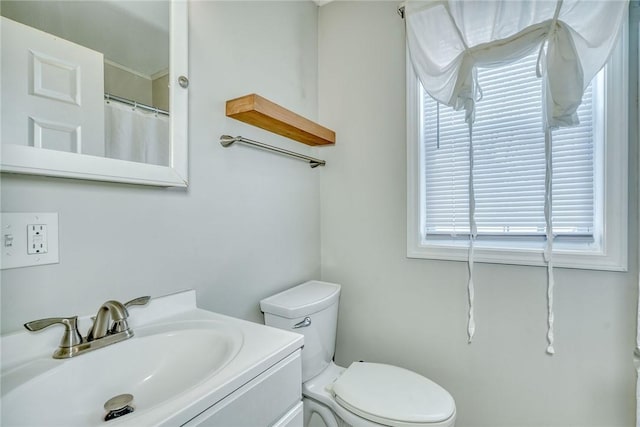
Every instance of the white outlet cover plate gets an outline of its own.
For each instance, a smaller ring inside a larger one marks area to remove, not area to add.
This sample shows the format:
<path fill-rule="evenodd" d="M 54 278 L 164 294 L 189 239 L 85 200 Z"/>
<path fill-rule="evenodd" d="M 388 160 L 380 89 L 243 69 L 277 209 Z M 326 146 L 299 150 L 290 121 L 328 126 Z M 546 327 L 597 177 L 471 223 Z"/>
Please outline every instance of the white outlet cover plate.
<path fill-rule="evenodd" d="M 0 220 L 0 229 L 2 232 L 0 236 L 1 262 L 0 269 L 6 269 L 59 263 L 58 232 L 58 213 L 2 213 Z M 27 226 L 30 224 L 45 224 L 47 227 L 47 253 L 37 254 L 28 254 L 27 245 Z"/>

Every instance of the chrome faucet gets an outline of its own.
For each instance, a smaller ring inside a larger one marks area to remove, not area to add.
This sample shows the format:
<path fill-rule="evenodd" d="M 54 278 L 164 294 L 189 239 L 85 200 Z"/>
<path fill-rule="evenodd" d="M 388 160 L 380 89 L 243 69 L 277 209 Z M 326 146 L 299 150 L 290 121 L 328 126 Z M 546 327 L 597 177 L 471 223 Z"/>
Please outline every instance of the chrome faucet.
<path fill-rule="evenodd" d="M 134 305 L 146 305 L 150 299 L 149 295 L 135 299 L 123 304 L 114 300 L 107 301 L 101 306 L 89 331 L 86 338 L 82 337 L 78 330 L 77 323 L 77 316 L 66 318 L 53 318 L 41 319 L 25 323 L 24 327 L 30 331 L 36 331 L 57 324 L 65 325 L 65 332 L 58 348 L 53 354 L 53 358 L 58 359 L 70 358 L 90 351 L 131 338 L 134 334 L 127 322 L 129 315 L 127 307 Z"/>
<path fill-rule="evenodd" d="M 125 305 L 115 300 L 111 300 L 104 303 L 97 312 L 94 322 L 87 335 L 87 341 L 93 341 L 104 337 L 111 332 L 109 329 L 109 319 L 113 320 L 114 329 L 116 324 L 118 323 L 117 332 L 123 332 L 129 329 L 127 322 L 129 315 Z"/>

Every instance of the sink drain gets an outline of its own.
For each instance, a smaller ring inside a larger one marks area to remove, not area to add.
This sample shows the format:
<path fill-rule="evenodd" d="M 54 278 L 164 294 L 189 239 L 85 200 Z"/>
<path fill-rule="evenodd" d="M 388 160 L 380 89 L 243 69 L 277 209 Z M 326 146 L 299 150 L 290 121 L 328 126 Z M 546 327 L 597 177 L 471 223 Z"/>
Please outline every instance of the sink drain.
<path fill-rule="evenodd" d="M 104 409 L 108 412 L 104 418 L 105 421 L 109 421 L 113 419 L 121 417 L 134 411 L 133 402 L 133 395 L 129 394 L 122 394 L 109 399 L 104 405 Z"/>

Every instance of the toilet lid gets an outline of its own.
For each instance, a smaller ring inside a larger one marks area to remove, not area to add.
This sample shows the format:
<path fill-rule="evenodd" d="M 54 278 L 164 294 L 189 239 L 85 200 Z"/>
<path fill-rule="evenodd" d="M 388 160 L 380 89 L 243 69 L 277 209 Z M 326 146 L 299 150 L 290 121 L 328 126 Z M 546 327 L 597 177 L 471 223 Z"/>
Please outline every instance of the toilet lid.
<path fill-rule="evenodd" d="M 448 420 L 455 412 L 455 403 L 451 395 L 439 385 L 428 379 L 414 372 L 394 366 L 383 364 L 355 362 L 333 383 L 333 393 L 338 403 L 348 410 L 368 420 L 391 426 L 404 426 L 408 423 L 418 424 L 423 423 L 434 423 Z"/>

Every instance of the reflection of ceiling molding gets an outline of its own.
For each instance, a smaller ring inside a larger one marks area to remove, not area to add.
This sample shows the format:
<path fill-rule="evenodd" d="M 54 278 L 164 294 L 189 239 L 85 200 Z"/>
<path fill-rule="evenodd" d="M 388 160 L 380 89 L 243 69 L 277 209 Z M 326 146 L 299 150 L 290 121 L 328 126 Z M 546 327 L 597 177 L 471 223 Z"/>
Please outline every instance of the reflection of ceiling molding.
<path fill-rule="evenodd" d="M 148 80 L 153 80 L 153 77 L 151 75 L 147 75 L 139 72 L 123 65 L 105 58 L 104 63 L 112 66 L 137 76 Z"/>
<path fill-rule="evenodd" d="M 169 67 L 169 2 L 165 0 L 141 1 L 133 1 L 111 0 L 107 1 L 85 0 L 2 0 L 0 13 L 6 17 L 100 52 L 111 61 L 148 77 Z M 161 28 L 160 22 L 164 20 L 166 24 Z"/>
<path fill-rule="evenodd" d="M 161 70 L 156 73 L 155 73 L 150 76 L 152 80 L 154 80 L 158 78 L 163 77 L 169 74 L 169 68 L 166 69 L 162 70 Z"/>

